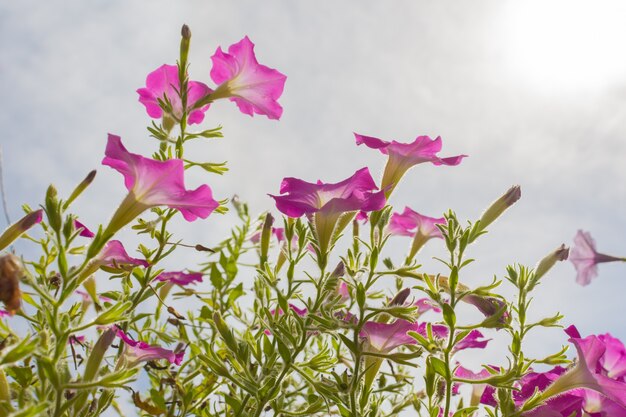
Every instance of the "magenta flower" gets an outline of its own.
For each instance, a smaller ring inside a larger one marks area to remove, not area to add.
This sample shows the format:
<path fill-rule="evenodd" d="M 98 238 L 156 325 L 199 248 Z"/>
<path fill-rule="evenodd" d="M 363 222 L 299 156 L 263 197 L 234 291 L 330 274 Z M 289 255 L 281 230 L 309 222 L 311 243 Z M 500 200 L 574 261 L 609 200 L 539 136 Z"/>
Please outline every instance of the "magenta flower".
<path fill-rule="evenodd" d="M 497 404 L 493 395 L 495 393 L 495 389 L 486 383 L 476 383 L 472 385 L 472 391 L 470 403 L 470 406 L 475 406 L 481 403 L 484 404 L 494 406 Z M 480 381 L 491 377 L 493 375 L 485 368 L 476 373 L 459 365 L 454 372 L 455 378 L 471 381 Z M 457 392 L 459 383 L 455 385 Z"/>
<path fill-rule="evenodd" d="M 242 113 L 252 116 L 256 114 L 266 115 L 269 119 L 280 119 L 283 109 L 277 101 L 283 92 L 286 76 L 276 70 L 265 66 L 258 63 L 254 51 L 254 45 L 247 36 L 240 41 L 230 46 L 226 54 L 219 46 L 212 58 L 213 66 L 210 74 L 213 81 L 219 85 L 211 96 L 215 99 L 228 97 L 232 101 L 236 103 Z"/>
<path fill-rule="evenodd" d="M 155 280 L 163 282 L 167 282 L 172 284 L 176 284 L 181 286 L 185 286 L 190 284 L 194 284 L 197 282 L 202 282 L 203 278 L 202 273 L 187 273 L 179 271 L 177 272 L 164 272 L 158 275 Z"/>
<path fill-rule="evenodd" d="M 147 75 L 146 82 L 146 87 L 138 89 L 139 101 L 144 105 L 149 116 L 156 119 L 163 117 L 163 110 L 159 104 L 158 100 L 167 101 L 171 104 L 172 117 L 178 121 L 182 118 L 183 107 L 181 99 L 179 95 L 181 88 L 179 80 L 178 69 L 177 65 L 163 65 Z M 208 86 L 200 82 L 194 81 L 189 81 L 188 83 L 186 108 L 189 109 L 188 118 L 189 124 L 197 124 L 202 122 L 204 118 L 204 113 L 208 110 L 209 104 L 193 110 L 193 106 L 201 99 L 209 95 L 212 91 Z"/>
<path fill-rule="evenodd" d="M 338 219 L 341 214 L 348 212 L 363 211 L 367 212 L 382 209 L 386 201 L 383 191 L 379 191 L 367 168 L 362 168 L 349 178 L 337 183 L 311 183 L 295 178 L 284 178 L 281 184 L 279 196 L 269 195 L 275 200 L 278 210 L 287 216 L 296 218 L 306 214 L 314 217 L 315 228 L 321 251 L 324 254 L 330 243 Z"/>
<path fill-rule="evenodd" d="M 140 362 L 164 359 L 168 360 L 170 363 L 178 365 L 182 363 L 184 356 L 184 350 L 176 352 L 154 345 L 150 345 L 144 342 L 132 340 L 125 332 L 118 328 L 117 331 L 117 336 L 125 342 L 126 346 L 126 356 L 129 361 L 129 367 L 134 366 Z"/>
<path fill-rule="evenodd" d="M 417 308 L 418 314 L 421 315 L 431 310 L 437 313 L 441 312 L 441 308 L 429 298 L 421 298 L 414 302 L 414 304 Z"/>
<path fill-rule="evenodd" d="M 437 224 L 446 224 L 445 218 L 435 218 L 424 216 L 405 206 L 404 212 L 400 213 L 396 212 L 392 214 L 388 227 L 390 234 L 413 237 L 413 242 L 408 257 L 408 261 L 412 260 L 419 250 L 425 244 L 432 238 L 444 238 Z"/>
<path fill-rule="evenodd" d="M 96 235 L 95 234 L 79 221 L 75 219 L 74 222 L 74 227 L 75 229 L 80 231 L 79 235 L 83 237 L 92 238 Z"/>
<path fill-rule="evenodd" d="M 342 302 L 349 300 L 350 296 L 349 290 L 348 286 L 346 282 L 342 281 L 339 285 L 337 291 L 340 297 Z"/>
<path fill-rule="evenodd" d="M 558 401 L 564 393 L 572 394 L 583 398 L 581 407 L 592 409 L 596 412 L 605 411 L 601 409 L 604 405 L 609 409 L 617 409 L 626 414 L 626 382 L 624 378 L 624 348 L 623 344 L 609 335 L 599 336 L 592 335 L 582 338 L 574 326 L 570 326 L 565 332 L 571 337 L 569 341 L 575 345 L 578 353 L 578 361 L 574 367 L 554 380 L 541 394 L 541 398 L 546 402 L 546 406 L 554 408 L 560 404 Z M 524 415 L 538 417 L 542 414 L 534 414 L 536 409 Z M 587 394 L 588 389 L 596 392 L 601 395 Z M 611 416 L 618 414 L 603 414 Z"/>
<path fill-rule="evenodd" d="M 276 238 L 279 243 L 285 240 L 284 233 L 284 228 L 276 228 L 272 227 L 272 233 Z M 256 244 L 256 243 L 260 242 L 261 234 L 262 230 L 259 230 L 252 234 L 253 235 L 249 238 L 251 242 Z M 294 240 L 298 238 L 294 234 Z"/>
<path fill-rule="evenodd" d="M 6 317 L 10 317 L 13 315 L 7 311 L 0 309 L 0 318 Z"/>
<path fill-rule="evenodd" d="M 83 344 L 85 341 L 85 336 L 83 335 L 77 335 L 79 336 L 74 335 L 70 335 L 69 340 L 68 338 L 68 343 L 72 345 L 77 344 Z"/>
<path fill-rule="evenodd" d="M 467 336 L 466 336 L 454 346 L 454 351 L 458 351 L 466 349 L 473 348 L 484 349 L 488 343 L 492 339 L 485 339 L 482 333 L 478 330 L 474 329 L 469 332 Z"/>
<path fill-rule="evenodd" d="M 570 250 L 569 259 L 574 265 L 577 272 L 577 283 L 584 286 L 588 285 L 597 275 L 597 264 L 605 262 L 624 261 L 624 259 L 603 254 L 596 251 L 596 244 L 590 233 L 579 230 L 574 239 L 574 247 Z"/>
<path fill-rule="evenodd" d="M 211 190 L 208 185 L 202 185 L 194 190 L 187 190 L 184 185 L 184 172 L 183 161 L 179 159 L 172 159 L 165 161 L 159 161 L 147 158 L 140 155 L 128 152 L 123 145 L 119 136 L 109 135 L 103 165 L 108 165 L 123 174 L 126 187 L 130 192 L 117 210 L 105 232 L 105 237 L 109 237 L 144 211 L 150 207 L 165 206 L 179 210 L 186 221 L 193 221 L 199 218 L 206 218 L 220 205 L 213 199 Z"/>
<path fill-rule="evenodd" d="M 421 163 L 430 162 L 436 165 L 458 165 L 466 155 L 460 155 L 452 157 L 441 158 L 436 155 L 442 149 L 442 142 L 440 136 L 433 140 L 427 136 L 419 136 L 411 143 L 402 143 L 395 141 L 388 142 L 377 138 L 361 135 L 355 133 L 356 142 L 357 146 L 362 144 L 373 149 L 377 149 L 382 153 L 389 156 L 385 169 L 381 186 L 386 192 L 387 196 L 389 196 L 407 170 L 413 166 Z"/>
<path fill-rule="evenodd" d="M 400 346 L 408 344 L 417 344 L 416 340 L 406 333 L 410 331 L 419 332 L 420 324 L 398 319 L 392 323 L 384 323 L 369 321 L 364 324 L 360 333 L 360 337 L 365 340 L 367 350 L 371 350 L 380 353 L 388 353 Z"/>
<path fill-rule="evenodd" d="M 111 240 L 106 244 L 102 250 L 94 260 L 97 265 L 117 270 L 128 270 L 138 266 L 148 267 L 149 263 L 144 260 L 130 257 L 121 242 L 117 240 Z"/>

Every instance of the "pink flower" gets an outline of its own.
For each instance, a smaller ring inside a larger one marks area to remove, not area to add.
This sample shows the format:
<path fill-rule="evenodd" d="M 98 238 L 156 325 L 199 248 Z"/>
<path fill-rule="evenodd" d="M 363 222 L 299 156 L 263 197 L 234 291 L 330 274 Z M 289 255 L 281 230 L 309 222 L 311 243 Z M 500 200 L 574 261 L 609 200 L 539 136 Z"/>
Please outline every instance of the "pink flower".
<path fill-rule="evenodd" d="M 349 289 L 347 283 L 343 281 L 342 280 L 338 287 L 337 291 L 341 298 L 341 301 L 344 302 L 348 300 L 349 300 L 350 296 Z"/>
<path fill-rule="evenodd" d="M 444 238 L 436 224 L 446 224 L 445 218 L 434 218 L 425 216 L 418 213 L 406 206 L 404 212 L 400 213 L 396 212 L 392 214 L 388 227 L 390 234 L 413 237 L 413 242 L 409 253 L 408 260 L 412 260 L 422 246 L 432 238 Z"/>
<path fill-rule="evenodd" d="M 613 338 L 609 335 L 599 336 L 592 335 L 582 338 L 574 326 L 570 326 L 565 332 L 572 337 L 568 340 L 575 345 L 578 355 L 578 361 L 574 367 L 553 380 L 543 391 L 540 398 L 546 401 L 546 405 L 533 410 L 523 415 L 537 417 L 543 416 L 540 412 L 543 407 L 560 410 L 562 394 L 566 393 L 581 398 L 580 405 L 586 412 L 601 416 L 621 416 L 626 415 L 626 382 L 624 378 L 624 345 L 618 340 Z M 594 391 L 600 395 L 592 394 L 587 391 Z M 613 414 L 609 414 L 606 410 L 613 410 Z M 563 413 L 562 416 L 569 416 L 570 414 Z"/>
<path fill-rule="evenodd" d="M 441 312 L 441 308 L 429 298 L 421 298 L 414 302 L 414 304 L 418 309 L 418 314 L 421 315 L 431 310 L 438 313 Z"/>
<path fill-rule="evenodd" d="M 577 283 L 584 286 L 588 285 L 597 275 L 597 264 L 605 262 L 623 261 L 624 259 L 603 254 L 597 252 L 595 242 L 590 233 L 579 230 L 574 239 L 574 247 L 570 250 L 569 259 L 574 265 L 577 272 Z"/>
<path fill-rule="evenodd" d="M 95 259 L 95 263 L 102 266 L 118 270 L 119 269 L 123 270 L 130 269 L 136 266 L 148 267 L 149 265 L 147 261 L 130 257 L 120 241 L 116 240 L 110 240 L 104 247 Z"/>
<path fill-rule="evenodd" d="M 193 221 L 199 218 L 206 218 L 218 207 L 219 203 L 213 199 L 211 190 L 208 185 L 202 185 L 194 190 L 187 190 L 184 185 L 184 172 L 183 161 L 179 159 L 172 159 L 165 161 L 158 161 L 128 152 L 122 143 L 120 137 L 113 135 L 109 135 L 103 165 L 108 165 L 123 174 L 126 187 L 130 192 L 114 215 L 105 233 L 106 238 L 131 221 L 145 210 L 149 208 L 163 205 L 179 210 L 186 221 Z"/>
<path fill-rule="evenodd" d="M 11 314 L 7 311 L 0 309 L 0 318 L 6 317 L 10 317 L 13 315 Z"/>
<path fill-rule="evenodd" d="M 355 133 L 356 142 L 357 146 L 362 144 L 373 149 L 377 149 L 382 153 L 389 156 L 389 158 L 383 175 L 382 188 L 386 190 L 387 196 L 390 195 L 393 190 L 406 171 L 414 165 L 426 162 L 430 162 L 436 165 L 458 165 L 466 155 L 460 155 L 452 157 L 441 158 L 436 155 L 442 149 L 442 142 L 440 136 L 433 140 L 427 136 L 419 136 L 411 143 L 402 143 L 395 141 L 388 142 L 377 138 L 361 135 Z"/>
<path fill-rule="evenodd" d="M 83 224 L 77 220 L 75 218 L 74 223 L 74 227 L 76 230 L 80 230 L 79 235 L 83 237 L 92 238 L 96 235 L 91 231 Z"/>
<path fill-rule="evenodd" d="M 163 117 L 163 111 L 157 100 L 169 101 L 173 112 L 172 116 L 179 121 L 182 117 L 183 107 L 181 99 L 179 95 L 181 88 L 179 80 L 178 67 L 175 65 L 163 65 L 147 75 L 146 82 L 146 87 L 138 89 L 139 101 L 144 105 L 149 116 L 157 119 Z M 188 81 L 187 99 L 188 119 L 189 124 L 197 124 L 202 122 L 204 118 L 204 113 L 208 110 L 209 104 L 196 109 L 191 110 L 197 101 L 203 98 L 212 92 L 208 86 L 200 82 L 194 81 Z"/>
<path fill-rule="evenodd" d="M 475 406 L 480 403 L 495 406 L 496 404 L 493 394 L 495 393 L 495 389 L 485 383 L 472 384 L 472 393 L 470 402 L 470 406 Z M 492 375 L 488 370 L 483 368 L 477 373 L 476 373 L 459 365 L 454 372 L 454 376 L 460 379 L 472 381 L 480 381 L 491 377 Z M 459 384 L 455 384 L 457 392 Z"/>
<path fill-rule="evenodd" d="M 360 335 L 361 338 L 365 339 L 366 345 L 366 349 L 381 353 L 388 353 L 400 346 L 408 344 L 417 344 L 416 340 L 407 333 L 411 331 L 419 332 L 419 324 L 400 319 L 390 323 L 384 323 L 369 321 L 363 325 Z"/>
<path fill-rule="evenodd" d="M 158 275 L 155 280 L 163 282 L 167 282 L 178 285 L 183 286 L 196 283 L 194 282 L 202 282 L 203 278 L 202 273 L 188 273 L 177 271 L 179 272 L 164 272 Z"/>
<path fill-rule="evenodd" d="M 285 240 L 284 235 L 284 228 L 276 228 L 272 227 L 272 233 L 276 238 L 279 243 Z M 253 235 L 249 238 L 251 242 L 256 244 L 256 243 L 260 242 L 261 234 L 261 230 L 259 230 L 252 234 Z M 297 238 L 294 234 L 294 238 L 296 238 L 297 240 Z"/>
<path fill-rule="evenodd" d="M 300 308 L 296 306 L 293 304 L 289 303 L 289 308 L 297 315 L 301 317 L 305 317 L 308 313 L 308 309 L 306 308 Z M 277 311 L 279 317 L 280 316 L 284 315 L 284 311 L 280 308 L 277 309 L 279 310 L 274 309 L 270 310 L 270 314 L 275 315 Z M 272 333 L 269 329 L 265 329 L 264 332 L 268 336 L 272 334 Z"/>
<path fill-rule="evenodd" d="M 83 335 L 77 335 L 79 336 L 74 335 L 70 335 L 69 340 L 68 338 L 68 343 L 73 344 L 71 345 L 78 344 L 83 344 L 85 341 L 85 336 Z"/>
<path fill-rule="evenodd" d="M 361 168 L 352 176 L 338 183 L 324 183 L 320 181 L 316 183 L 311 183 L 295 178 L 284 178 L 281 184 L 280 193 L 287 195 L 271 196 L 275 199 L 278 210 L 287 216 L 296 218 L 306 214 L 313 214 L 319 212 L 327 214 L 340 214 L 344 212 L 363 210 L 367 212 L 381 209 L 385 203 L 385 198 L 382 192 L 374 192 L 378 189 L 367 168 Z"/>
<path fill-rule="evenodd" d="M 290 217 L 299 217 L 305 214 L 314 216 L 315 228 L 321 252 L 324 254 L 335 231 L 335 226 L 340 215 L 346 212 L 363 211 L 367 212 L 382 209 L 386 202 L 384 191 L 374 192 L 378 189 L 367 168 L 361 168 L 352 176 L 338 183 L 311 183 L 295 178 L 284 178 L 281 184 L 279 196 L 269 195 L 275 200 L 278 210 Z"/>
<path fill-rule="evenodd" d="M 247 36 L 240 41 L 230 46 L 227 54 L 219 47 L 211 58 L 213 63 L 210 75 L 213 81 L 219 85 L 213 95 L 214 99 L 226 97 L 237 104 L 241 112 L 253 117 L 254 113 L 264 115 L 271 119 L 280 119 L 283 109 L 277 101 L 283 92 L 286 76 L 276 70 L 259 64 L 254 53 L 254 45 Z"/>
<path fill-rule="evenodd" d="M 117 336 L 125 342 L 126 346 L 126 354 L 130 361 L 130 367 L 131 367 L 142 361 L 147 361 L 165 359 L 174 364 L 179 365 L 182 363 L 184 356 L 184 349 L 176 353 L 176 352 L 154 345 L 150 345 L 144 342 L 132 340 L 127 334 L 120 329 L 117 329 Z"/>
<path fill-rule="evenodd" d="M 454 350 L 457 351 L 472 348 L 484 349 L 488 343 L 492 339 L 485 339 L 482 333 L 478 330 L 474 329 L 469 332 L 464 338 L 455 345 Z"/>

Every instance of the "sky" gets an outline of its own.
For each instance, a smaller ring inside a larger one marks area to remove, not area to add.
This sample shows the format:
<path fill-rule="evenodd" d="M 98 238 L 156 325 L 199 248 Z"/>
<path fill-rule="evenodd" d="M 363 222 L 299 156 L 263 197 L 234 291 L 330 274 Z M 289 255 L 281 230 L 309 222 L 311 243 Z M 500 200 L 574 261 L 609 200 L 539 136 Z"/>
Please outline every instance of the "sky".
<path fill-rule="evenodd" d="M 466 285 L 479 285 L 504 275 L 506 265 L 517 262 L 531 266 L 561 243 L 571 244 L 577 229 L 590 230 L 602 252 L 625 257 L 624 232 L 626 225 L 626 57 L 623 53 L 626 5 L 618 1 L 406 1 L 382 2 L 369 0 L 299 2 L 287 1 L 136 1 L 28 0 L 0 3 L 0 89 L 3 103 L 0 118 L 4 177 L 11 218 L 17 219 L 21 203 L 39 205 L 50 182 L 66 195 L 91 169 L 98 168 L 97 180 L 74 207 L 86 225 L 105 223 L 125 194 L 120 174 L 100 165 L 108 132 L 120 135 L 129 150 L 149 155 L 157 146 L 144 129 L 150 121 L 134 90 L 143 86 L 148 73 L 162 64 L 176 62 L 181 24 L 189 24 L 192 34 L 190 78 L 210 84 L 210 57 L 218 46 L 225 48 L 247 34 L 256 45 L 257 60 L 288 75 L 281 103 L 285 110 L 280 122 L 240 114 L 233 102 L 215 102 L 201 127 L 224 126 L 224 139 L 192 146 L 189 159 L 229 163 L 230 172 L 222 178 L 191 170 L 186 177 L 190 187 L 208 182 L 219 199 L 237 194 L 251 205 L 251 212 L 276 211 L 267 193 L 276 193 L 283 176 L 337 182 L 367 165 L 375 176 L 381 173 L 385 159 L 375 151 L 354 145 L 353 131 L 389 140 L 410 141 L 419 135 L 442 136 L 444 157 L 464 153 L 470 156 L 458 167 L 419 166 L 412 170 L 391 198 L 399 212 L 406 205 L 426 215 L 437 216 L 452 207 L 462 219 L 477 219 L 485 207 L 512 185 L 521 184 L 523 197 L 472 249 L 471 255 L 479 260 L 467 270 Z M 576 285 L 573 265 L 563 262 L 549 274 L 534 300 L 539 315 L 565 314 L 564 324 L 576 324 L 583 334 L 608 332 L 626 341 L 623 295 L 626 291 L 626 264 L 601 264 L 598 278 L 585 288 Z M 191 225 L 179 220 L 176 232 L 187 241 L 212 245 L 224 238 L 233 216 L 215 216 Z M 528 348 L 538 354 L 556 351 L 567 339 L 557 328 L 534 340 Z M 425 268 L 438 268 L 430 257 L 443 254 L 443 244 L 435 243 L 421 255 Z M 397 237 L 392 255 L 399 259 L 409 243 Z M 196 255 L 182 252 L 172 266 L 185 267 Z"/>

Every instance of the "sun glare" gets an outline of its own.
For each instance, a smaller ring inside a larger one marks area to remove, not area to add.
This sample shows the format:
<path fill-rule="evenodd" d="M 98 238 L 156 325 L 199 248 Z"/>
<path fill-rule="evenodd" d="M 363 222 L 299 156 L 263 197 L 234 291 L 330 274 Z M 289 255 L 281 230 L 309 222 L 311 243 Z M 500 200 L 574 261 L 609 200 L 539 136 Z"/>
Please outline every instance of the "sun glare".
<path fill-rule="evenodd" d="M 536 87 L 544 89 L 600 89 L 626 80 L 626 0 L 527 0 L 507 3 L 506 15 L 502 21 L 505 25 L 505 47 L 508 62 L 513 73 Z"/>

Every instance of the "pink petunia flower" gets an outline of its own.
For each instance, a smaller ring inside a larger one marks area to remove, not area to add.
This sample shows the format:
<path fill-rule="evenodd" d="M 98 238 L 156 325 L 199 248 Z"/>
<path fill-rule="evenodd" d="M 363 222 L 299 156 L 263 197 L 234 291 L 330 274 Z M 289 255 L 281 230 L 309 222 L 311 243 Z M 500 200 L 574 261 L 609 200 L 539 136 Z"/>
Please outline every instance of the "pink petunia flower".
<path fill-rule="evenodd" d="M 388 227 L 390 234 L 413 237 L 413 242 L 408 257 L 408 261 L 412 260 L 419 250 L 432 238 L 444 238 L 436 224 L 446 224 L 445 218 L 434 218 L 422 215 L 416 212 L 409 207 L 405 207 L 404 212 L 400 213 L 396 212 L 392 214 Z"/>
<path fill-rule="evenodd" d="M 574 247 L 570 250 L 569 259 L 574 265 L 577 272 L 577 283 L 584 286 L 588 285 L 597 275 L 597 264 L 605 262 L 624 261 L 624 259 L 603 254 L 596 251 L 596 244 L 590 233 L 579 230 L 574 239 Z"/>
<path fill-rule="evenodd" d="M 119 136 L 109 135 L 103 164 L 111 167 L 123 174 L 126 187 L 130 192 L 117 210 L 105 232 L 105 237 L 110 237 L 116 231 L 131 221 L 145 210 L 149 208 L 163 205 L 179 210 L 186 221 L 193 221 L 199 218 L 207 218 L 220 204 L 213 199 L 210 187 L 205 184 L 194 190 L 186 190 L 184 183 L 184 172 L 183 161 L 179 159 L 172 159 L 164 161 L 153 160 L 127 151 L 123 145 Z"/>
<path fill-rule="evenodd" d="M 203 278 L 202 273 L 187 273 L 180 271 L 174 272 L 164 272 L 158 275 L 155 280 L 163 282 L 167 282 L 179 285 L 184 286 L 198 282 L 202 282 Z"/>
<path fill-rule="evenodd" d="M 284 233 L 284 228 L 278 228 L 272 227 L 272 233 L 276 238 L 279 243 L 285 240 Z M 254 232 L 250 238 L 250 241 L 255 244 L 260 242 L 262 230 L 257 230 L 259 231 Z M 298 237 L 294 235 L 294 239 L 295 241 Z"/>
<path fill-rule="evenodd" d="M 92 238 L 96 235 L 95 234 L 79 221 L 75 219 L 74 222 L 74 227 L 76 230 L 80 230 L 79 235 L 83 237 Z"/>
<path fill-rule="evenodd" d="M 410 344 L 417 344 L 416 340 L 407 333 L 411 331 L 419 332 L 420 325 L 417 323 L 412 323 L 403 319 L 398 319 L 392 323 L 384 323 L 369 321 L 364 324 L 360 333 L 360 337 L 365 340 L 367 350 L 371 350 L 380 353 L 388 353 L 400 346 Z"/>
<path fill-rule="evenodd" d="M 401 143 L 394 140 L 390 142 L 375 138 L 354 133 L 357 145 L 363 144 L 368 147 L 373 149 L 377 149 L 382 153 L 389 156 L 384 173 L 381 187 L 386 191 L 386 195 L 389 196 L 407 170 L 413 166 L 421 163 L 430 162 L 436 165 L 448 165 L 452 166 L 460 164 L 462 159 L 468 155 L 458 155 L 453 157 L 441 158 L 436 154 L 442 149 L 442 142 L 440 136 L 433 140 L 427 136 L 419 136 L 411 143 Z"/>
<path fill-rule="evenodd" d="M 362 168 L 349 178 L 337 183 L 324 183 L 320 181 L 316 183 L 311 183 L 295 178 L 284 178 L 281 184 L 279 196 L 269 195 L 275 200 L 278 210 L 287 216 L 296 218 L 306 214 L 314 217 L 315 228 L 322 252 L 328 247 L 340 214 L 362 210 L 366 212 L 382 209 L 386 201 L 383 191 L 376 192 L 378 189 L 367 168 Z"/>
<path fill-rule="evenodd" d="M 98 265 L 114 269 L 126 269 L 138 266 L 148 267 L 149 263 L 144 260 L 130 257 L 121 242 L 117 240 L 110 240 L 104 247 L 95 259 Z"/>
<path fill-rule="evenodd" d="M 146 87 L 138 89 L 139 101 L 144 105 L 149 116 L 156 119 L 163 117 L 163 110 L 157 100 L 168 101 L 171 105 L 172 115 L 174 119 L 179 121 L 182 117 L 183 107 L 179 93 L 181 89 L 179 78 L 178 69 L 177 65 L 166 65 L 164 64 L 149 74 L 146 79 Z M 204 114 L 208 109 L 210 105 L 205 105 L 193 110 L 193 107 L 199 100 L 209 95 L 212 91 L 208 86 L 200 82 L 194 81 L 188 81 L 187 97 L 188 121 L 189 124 L 197 124 L 202 122 L 204 118 Z"/>
<path fill-rule="evenodd" d="M 117 336 L 122 339 L 126 346 L 126 356 L 130 362 L 129 367 L 135 366 L 138 362 L 164 359 L 168 360 L 170 363 L 178 365 L 182 363 L 184 356 L 184 350 L 177 352 L 160 347 L 156 345 L 150 345 L 145 342 L 132 340 L 125 332 L 118 328 L 117 331 Z"/>
<path fill-rule="evenodd" d="M 561 411 L 563 393 L 579 398 L 579 408 L 590 414 L 601 416 L 626 416 L 626 385 L 623 369 L 626 358 L 623 354 L 624 346 L 620 341 L 607 335 L 601 336 L 592 335 L 582 338 L 574 325 L 565 330 L 570 337 L 569 341 L 577 348 L 578 360 L 575 366 L 567 372 L 561 374 L 543 389 L 540 398 L 546 401 L 546 405 L 532 410 L 523 415 L 527 416 L 538 417 L 546 414 L 541 414 L 541 409 L 547 406 L 549 410 Z M 572 413 L 569 408 L 561 414 L 568 417 Z M 612 409 L 612 415 L 606 411 Z M 598 395 L 588 392 L 595 391 Z"/>
<path fill-rule="evenodd" d="M 441 308 L 429 298 L 421 298 L 414 302 L 414 304 L 418 309 L 418 314 L 421 315 L 431 310 L 437 313 L 441 312 Z"/>
<path fill-rule="evenodd" d="M 486 383 L 477 383 L 472 385 L 472 392 L 470 402 L 470 406 L 475 406 L 481 403 L 483 404 L 495 406 L 496 404 L 493 394 L 495 393 L 495 389 Z M 474 372 L 459 365 L 454 372 L 454 377 L 470 381 L 478 381 L 485 380 L 493 375 L 488 370 L 483 368 L 478 372 Z M 455 384 L 457 393 L 459 384 Z"/>
<path fill-rule="evenodd" d="M 213 65 L 210 75 L 213 81 L 219 85 L 212 95 L 213 99 L 227 98 L 236 103 L 242 113 L 252 116 L 256 114 L 266 115 L 270 119 L 280 119 L 283 109 L 277 101 L 283 92 L 286 76 L 276 70 L 259 64 L 254 53 L 254 45 L 247 36 L 240 41 L 230 46 L 227 54 L 219 47 L 211 58 Z"/>

